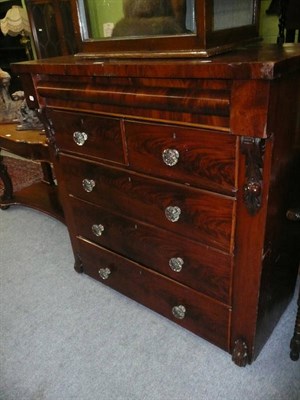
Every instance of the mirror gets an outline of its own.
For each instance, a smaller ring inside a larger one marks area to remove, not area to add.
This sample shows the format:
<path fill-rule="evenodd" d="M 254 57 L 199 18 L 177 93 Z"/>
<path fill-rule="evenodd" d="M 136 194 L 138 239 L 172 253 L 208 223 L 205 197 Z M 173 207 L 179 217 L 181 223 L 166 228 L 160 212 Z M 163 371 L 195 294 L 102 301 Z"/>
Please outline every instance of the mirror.
<path fill-rule="evenodd" d="M 220 0 L 214 0 L 213 13 L 213 26 L 215 31 L 224 29 L 233 28 L 250 25 L 254 23 L 254 13 L 253 0 L 232 0 L 228 1 Z"/>
<path fill-rule="evenodd" d="M 118 38 L 126 37 L 131 38 L 154 36 L 164 36 L 190 34 L 195 33 L 195 0 L 101 0 L 81 0 L 78 2 L 81 17 L 82 29 L 81 33 L 84 40 L 92 39 L 97 40 L 113 37 Z"/>
<path fill-rule="evenodd" d="M 79 51 L 76 56 L 87 57 L 96 57 L 100 55 L 104 57 L 130 58 L 141 57 L 205 57 L 227 51 L 238 45 L 258 39 L 258 20 L 260 0 L 70 0 L 72 5 L 72 16 L 74 23 L 76 39 Z"/>

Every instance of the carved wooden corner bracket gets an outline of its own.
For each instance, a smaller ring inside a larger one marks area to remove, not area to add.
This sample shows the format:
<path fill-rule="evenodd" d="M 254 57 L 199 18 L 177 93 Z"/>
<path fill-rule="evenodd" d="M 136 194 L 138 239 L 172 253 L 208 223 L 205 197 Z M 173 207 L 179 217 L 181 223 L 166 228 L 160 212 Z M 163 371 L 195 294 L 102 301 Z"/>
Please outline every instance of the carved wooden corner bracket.
<path fill-rule="evenodd" d="M 246 161 L 245 159 L 246 166 L 245 183 L 243 187 L 243 194 L 244 202 L 248 210 L 251 215 L 255 215 L 259 210 L 261 206 L 262 190 L 262 176 L 263 160 L 265 145 L 265 141 L 264 139 L 248 137 L 242 137 L 241 142 L 241 152 L 245 155 Z"/>
<path fill-rule="evenodd" d="M 38 110 L 38 115 L 40 120 L 43 124 L 46 131 L 49 145 L 54 149 L 55 158 L 56 156 L 57 158 L 59 151 L 56 141 L 54 128 L 51 120 L 47 117 L 45 108 L 41 108 L 39 109 Z"/>

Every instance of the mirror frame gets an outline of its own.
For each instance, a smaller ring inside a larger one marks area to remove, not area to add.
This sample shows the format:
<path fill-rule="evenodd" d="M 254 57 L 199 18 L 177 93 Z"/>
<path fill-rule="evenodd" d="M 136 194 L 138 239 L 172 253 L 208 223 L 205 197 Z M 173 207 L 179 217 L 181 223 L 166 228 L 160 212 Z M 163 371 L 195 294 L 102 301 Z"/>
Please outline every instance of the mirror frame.
<path fill-rule="evenodd" d="M 195 4 L 196 34 L 177 35 L 174 41 L 175 36 L 163 36 L 123 38 L 116 37 L 112 38 L 82 40 L 82 33 L 86 28 L 80 18 L 80 8 L 77 0 L 71 0 L 72 16 L 75 33 L 76 42 L 79 50 L 75 56 L 97 58 L 167 58 L 206 57 L 225 52 L 250 41 L 259 40 L 259 22 L 260 0 L 253 0 L 253 23 L 250 25 L 214 31 L 212 28 L 213 24 L 213 0 L 196 0 Z"/>

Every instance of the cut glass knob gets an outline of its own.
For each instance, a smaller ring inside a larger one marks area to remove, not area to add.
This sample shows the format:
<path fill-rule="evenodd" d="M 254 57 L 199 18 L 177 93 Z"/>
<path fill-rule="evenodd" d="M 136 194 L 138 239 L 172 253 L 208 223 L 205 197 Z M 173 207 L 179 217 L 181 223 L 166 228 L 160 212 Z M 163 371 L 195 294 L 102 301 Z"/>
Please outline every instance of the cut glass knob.
<path fill-rule="evenodd" d="M 98 272 L 99 272 L 100 277 L 104 280 L 108 279 L 110 274 L 111 274 L 111 270 L 108 268 L 100 268 Z"/>
<path fill-rule="evenodd" d="M 181 209 L 177 206 L 168 206 L 165 210 L 165 215 L 167 219 L 171 222 L 175 222 L 179 220 L 181 212 Z"/>
<path fill-rule="evenodd" d="M 73 134 L 73 139 L 75 143 L 79 146 L 83 146 L 87 139 L 88 139 L 88 135 L 84 132 L 76 131 Z"/>
<path fill-rule="evenodd" d="M 169 260 L 169 265 L 171 269 L 175 272 L 180 272 L 182 269 L 184 262 L 182 258 L 178 257 L 174 257 Z"/>
<path fill-rule="evenodd" d="M 92 192 L 93 188 L 94 190 L 95 185 L 95 181 L 91 179 L 83 179 L 82 184 L 83 187 L 86 192 Z"/>
<path fill-rule="evenodd" d="M 104 230 L 104 226 L 101 224 L 95 224 L 93 225 L 92 226 L 92 232 L 93 232 L 95 236 L 101 236 Z"/>
<path fill-rule="evenodd" d="M 179 152 L 175 149 L 165 149 L 162 153 L 162 157 L 165 164 L 169 166 L 172 166 L 176 165 L 179 159 Z"/>
<path fill-rule="evenodd" d="M 185 318 L 186 310 L 185 306 L 181 305 L 177 305 L 179 306 L 174 306 L 172 309 L 172 313 L 174 316 L 176 318 L 181 320 Z"/>

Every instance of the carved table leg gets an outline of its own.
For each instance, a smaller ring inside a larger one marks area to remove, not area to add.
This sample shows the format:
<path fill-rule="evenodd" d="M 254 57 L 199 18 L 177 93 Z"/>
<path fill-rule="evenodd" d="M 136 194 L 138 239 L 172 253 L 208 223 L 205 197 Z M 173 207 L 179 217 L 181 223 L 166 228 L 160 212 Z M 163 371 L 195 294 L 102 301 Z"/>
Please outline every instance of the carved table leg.
<path fill-rule="evenodd" d="M 291 349 L 290 353 L 290 357 L 293 361 L 297 361 L 299 359 L 300 347 L 300 290 L 299 292 L 298 303 L 298 307 L 295 325 L 294 335 L 293 336 L 290 343 L 290 349 Z"/>
<path fill-rule="evenodd" d="M 4 192 L 1 198 L 2 201 L 9 200 L 13 199 L 13 187 L 11 179 L 8 173 L 7 168 L 5 164 L 3 164 L 3 158 L 0 154 L 0 177 L 3 182 L 4 186 Z M 0 208 L 4 210 L 10 207 L 8 206 L 4 206 L 3 204 Z"/>
<path fill-rule="evenodd" d="M 51 164 L 48 162 L 42 161 L 41 163 L 41 167 L 43 174 L 43 178 L 44 182 L 48 183 L 50 185 L 55 185 L 55 180 L 54 182 L 52 171 Z"/>

